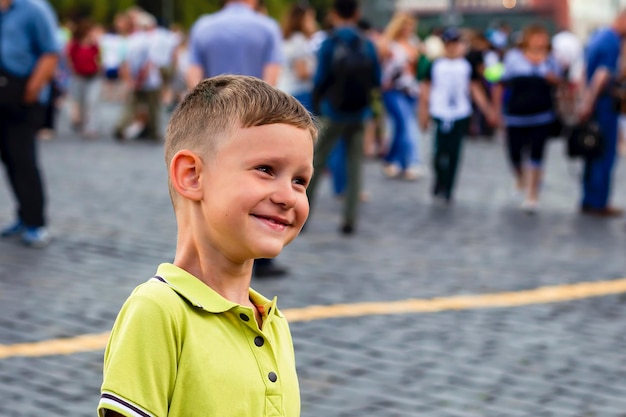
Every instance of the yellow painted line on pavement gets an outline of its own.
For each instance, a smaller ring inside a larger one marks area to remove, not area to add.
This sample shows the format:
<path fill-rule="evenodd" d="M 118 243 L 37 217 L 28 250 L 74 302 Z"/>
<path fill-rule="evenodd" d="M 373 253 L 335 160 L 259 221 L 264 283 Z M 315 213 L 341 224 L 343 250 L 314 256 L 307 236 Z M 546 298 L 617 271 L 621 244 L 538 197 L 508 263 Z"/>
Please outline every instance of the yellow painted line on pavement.
<path fill-rule="evenodd" d="M 626 278 L 616 280 L 549 286 L 523 291 L 473 295 L 454 296 L 429 299 L 413 299 L 385 302 L 370 302 L 321 306 L 313 306 L 283 310 L 283 313 L 291 323 L 337 318 L 358 317 L 374 315 L 381 315 L 427 313 L 476 309 L 513 307 L 562 302 L 626 293 Z M 39 342 L 8 345 L 0 345 L 0 359 L 15 357 L 37 357 L 57 355 L 67 355 L 76 353 L 101 350 L 106 346 L 110 333 L 85 335 L 69 338 L 46 340 Z"/>

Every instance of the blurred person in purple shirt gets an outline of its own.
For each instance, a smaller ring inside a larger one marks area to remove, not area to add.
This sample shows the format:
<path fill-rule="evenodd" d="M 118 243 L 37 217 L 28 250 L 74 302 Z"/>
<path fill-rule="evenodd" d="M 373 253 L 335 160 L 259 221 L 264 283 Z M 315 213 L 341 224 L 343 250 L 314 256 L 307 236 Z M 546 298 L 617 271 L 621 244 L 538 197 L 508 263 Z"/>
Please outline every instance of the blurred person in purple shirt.
<path fill-rule="evenodd" d="M 223 74 L 249 75 L 262 79 L 272 85 L 276 86 L 284 60 L 282 46 L 282 35 L 278 22 L 258 11 L 262 5 L 260 0 L 226 0 L 224 7 L 218 12 L 200 17 L 191 28 L 189 38 L 189 56 L 190 64 L 187 74 L 187 83 L 190 90 L 203 79 Z M 254 277 L 282 276 L 288 272 L 285 268 L 277 265 L 270 259 L 257 259 L 254 268 Z"/>
<path fill-rule="evenodd" d="M 191 64 L 188 74 L 188 84 L 191 89 L 204 78 L 225 74 L 251 75 L 264 80 L 275 86 L 284 60 L 282 49 L 282 36 L 278 24 L 271 18 L 256 11 L 258 0 L 227 0 L 223 9 L 215 13 L 200 17 L 192 27 L 190 33 L 190 56 Z"/>

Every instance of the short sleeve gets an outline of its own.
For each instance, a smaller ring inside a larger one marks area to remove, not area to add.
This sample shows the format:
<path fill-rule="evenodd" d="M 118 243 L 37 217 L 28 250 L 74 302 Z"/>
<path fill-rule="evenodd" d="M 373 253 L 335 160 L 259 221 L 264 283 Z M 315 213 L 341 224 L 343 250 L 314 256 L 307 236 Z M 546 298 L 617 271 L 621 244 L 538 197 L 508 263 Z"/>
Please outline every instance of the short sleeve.
<path fill-rule="evenodd" d="M 42 2 L 37 4 L 41 7 L 41 13 L 38 13 L 36 18 L 37 22 L 33 25 L 37 48 L 39 53 L 44 54 L 53 54 L 60 53 L 61 49 L 60 43 L 58 39 L 57 32 L 58 23 L 54 12 L 47 3 Z"/>
<path fill-rule="evenodd" d="M 191 65 L 203 65 L 202 53 L 202 49 L 200 43 L 200 37 L 198 34 L 199 30 L 198 28 L 200 21 L 190 28 L 189 37 L 189 60 Z"/>
<path fill-rule="evenodd" d="M 617 61 L 616 57 L 617 55 L 612 52 L 607 44 L 605 44 L 598 48 L 597 49 L 597 54 L 596 58 L 597 68 L 604 68 L 613 74 L 617 69 Z"/>
<path fill-rule="evenodd" d="M 431 62 L 424 54 L 420 54 L 418 61 L 416 65 L 416 78 L 420 81 L 422 81 L 426 79 L 426 73 L 429 72 L 429 69 Z"/>
<path fill-rule="evenodd" d="M 283 64 L 285 60 L 282 45 L 282 36 L 278 24 L 272 20 L 271 20 L 269 25 L 270 29 L 270 35 L 268 41 L 268 46 L 266 52 L 265 60 L 265 64 Z"/>
<path fill-rule="evenodd" d="M 433 68 L 435 60 L 427 63 L 424 66 L 422 80 L 428 82 L 432 81 L 433 77 Z"/>
<path fill-rule="evenodd" d="M 156 292 L 141 291 L 141 286 L 132 294 L 122 308 L 114 325 L 104 358 L 103 382 L 98 410 L 101 417 L 105 410 L 113 410 L 125 416 L 166 416 L 168 412 L 169 400 L 175 383 L 179 345 L 178 327 L 172 313 L 163 308 L 164 303 L 159 302 L 158 295 L 178 297 L 170 288 L 164 286 Z"/>

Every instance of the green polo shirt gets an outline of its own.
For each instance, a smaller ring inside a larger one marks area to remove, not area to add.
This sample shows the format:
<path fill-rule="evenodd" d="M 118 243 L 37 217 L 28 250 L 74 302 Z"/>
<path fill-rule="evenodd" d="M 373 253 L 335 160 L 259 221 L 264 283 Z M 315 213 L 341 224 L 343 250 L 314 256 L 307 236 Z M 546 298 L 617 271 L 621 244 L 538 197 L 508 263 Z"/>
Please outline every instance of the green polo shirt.
<path fill-rule="evenodd" d="M 108 410 L 113 410 L 125 416 L 236 417 L 296 417 L 300 415 L 300 399 L 292 340 L 286 319 L 276 307 L 276 298 L 270 301 L 251 289 L 249 297 L 263 315 L 262 331 L 258 328 L 252 308 L 242 306 L 227 300 L 189 273 L 171 264 L 161 264 L 155 277 L 135 289 L 123 306 L 114 325 L 104 358 L 104 377 L 98 410 L 100 417 Z"/>

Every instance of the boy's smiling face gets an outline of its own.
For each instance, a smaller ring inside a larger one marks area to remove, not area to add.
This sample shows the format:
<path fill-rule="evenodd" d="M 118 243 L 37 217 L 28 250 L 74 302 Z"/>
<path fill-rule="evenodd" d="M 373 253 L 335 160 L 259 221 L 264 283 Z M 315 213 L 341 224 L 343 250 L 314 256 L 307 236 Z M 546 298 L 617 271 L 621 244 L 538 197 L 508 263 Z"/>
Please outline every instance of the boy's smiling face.
<path fill-rule="evenodd" d="M 205 160 L 202 183 L 203 190 L 202 209 L 207 226 L 207 243 L 233 262 L 241 262 L 253 258 L 270 258 L 278 255 L 285 245 L 289 243 L 297 236 L 308 216 L 309 207 L 306 189 L 313 173 L 313 141 L 308 130 L 285 124 L 272 124 L 235 130 L 233 135 L 217 146 L 216 152 L 210 160 Z"/>

